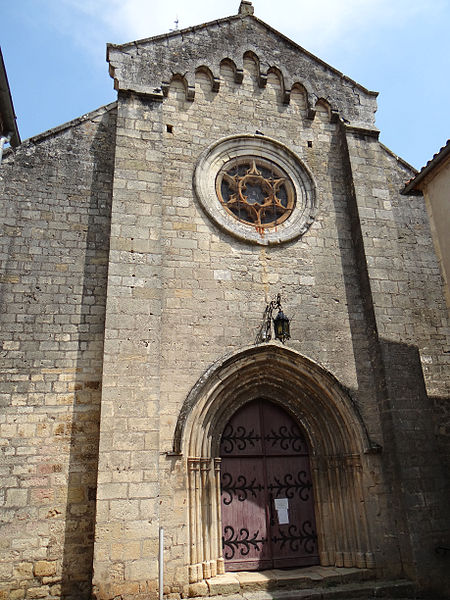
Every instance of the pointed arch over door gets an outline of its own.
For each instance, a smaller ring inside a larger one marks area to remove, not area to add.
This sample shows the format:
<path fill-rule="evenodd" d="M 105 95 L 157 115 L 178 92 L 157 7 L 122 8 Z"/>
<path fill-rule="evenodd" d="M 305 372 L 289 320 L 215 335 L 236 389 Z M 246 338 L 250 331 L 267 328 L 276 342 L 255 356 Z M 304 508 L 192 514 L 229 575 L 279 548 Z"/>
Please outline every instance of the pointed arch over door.
<path fill-rule="evenodd" d="M 316 519 L 320 565 L 374 567 L 370 544 L 370 533 L 365 510 L 363 482 L 364 451 L 370 451 L 371 447 L 363 422 L 349 395 L 334 376 L 309 359 L 277 343 L 272 343 L 251 347 L 221 359 L 207 371 L 190 392 L 180 412 L 174 436 L 174 451 L 187 457 L 189 495 L 190 579 L 192 583 L 224 572 L 222 541 L 220 471 L 220 444 L 224 430 L 232 414 L 252 400 L 264 398 L 280 406 L 299 424 L 306 435 L 311 454 L 311 475 L 315 493 L 314 504 Z"/>

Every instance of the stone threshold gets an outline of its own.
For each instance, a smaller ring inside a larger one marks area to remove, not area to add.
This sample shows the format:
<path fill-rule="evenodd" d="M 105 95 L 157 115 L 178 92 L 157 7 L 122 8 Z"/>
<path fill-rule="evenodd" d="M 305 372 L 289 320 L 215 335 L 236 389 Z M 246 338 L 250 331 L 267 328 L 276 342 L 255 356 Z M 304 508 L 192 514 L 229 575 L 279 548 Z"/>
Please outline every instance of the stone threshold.
<path fill-rule="evenodd" d="M 346 568 L 314 566 L 305 568 L 291 569 L 275 569 L 258 572 L 239 572 L 227 573 L 190 586 L 190 598 L 221 597 L 228 597 L 228 600 L 250 600 L 293 599 L 316 600 L 328 598 L 372 598 L 381 597 L 403 598 L 414 597 L 415 586 L 410 582 L 405 580 L 389 581 L 376 581 L 374 572 L 368 569 Z"/>

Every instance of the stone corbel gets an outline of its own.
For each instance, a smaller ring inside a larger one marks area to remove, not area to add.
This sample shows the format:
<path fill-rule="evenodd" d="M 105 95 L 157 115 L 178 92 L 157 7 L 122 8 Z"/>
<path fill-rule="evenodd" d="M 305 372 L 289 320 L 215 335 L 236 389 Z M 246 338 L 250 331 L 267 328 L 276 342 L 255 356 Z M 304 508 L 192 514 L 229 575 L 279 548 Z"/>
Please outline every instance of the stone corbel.
<path fill-rule="evenodd" d="M 190 102 L 194 101 L 195 95 L 195 86 L 189 85 L 187 85 L 186 90 L 186 100 L 190 101 Z"/>
<path fill-rule="evenodd" d="M 282 98 L 282 102 L 286 105 L 290 103 L 290 100 L 291 90 L 285 89 L 283 91 Z"/>
<path fill-rule="evenodd" d="M 164 97 L 167 97 L 168 95 L 169 90 L 170 86 L 170 82 L 164 81 L 161 84 L 161 89 Z"/>
<path fill-rule="evenodd" d="M 258 80 L 258 84 L 260 88 L 265 88 L 267 83 L 267 73 L 260 72 L 259 75 Z"/>
<path fill-rule="evenodd" d="M 339 121 L 339 114 L 337 110 L 333 109 L 331 109 L 331 116 L 330 121 L 331 123 L 335 123 Z"/>

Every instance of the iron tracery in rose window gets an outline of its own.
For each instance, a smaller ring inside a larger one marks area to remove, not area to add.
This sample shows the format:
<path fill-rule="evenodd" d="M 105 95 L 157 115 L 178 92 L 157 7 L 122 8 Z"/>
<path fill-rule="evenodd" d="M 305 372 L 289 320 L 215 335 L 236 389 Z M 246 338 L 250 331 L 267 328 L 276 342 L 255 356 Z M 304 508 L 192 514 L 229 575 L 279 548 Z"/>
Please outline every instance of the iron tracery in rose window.
<path fill-rule="evenodd" d="M 282 223 L 289 217 L 295 206 L 295 193 L 293 184 L 287 174 L 279 167 L 270 161 L 253 157 L 240 157 L 225 164 L 217 176 L 216 189 L 219 200 L 226 210 L 241 222 L 253 225 L 258 229 L 272 227 Z"/>

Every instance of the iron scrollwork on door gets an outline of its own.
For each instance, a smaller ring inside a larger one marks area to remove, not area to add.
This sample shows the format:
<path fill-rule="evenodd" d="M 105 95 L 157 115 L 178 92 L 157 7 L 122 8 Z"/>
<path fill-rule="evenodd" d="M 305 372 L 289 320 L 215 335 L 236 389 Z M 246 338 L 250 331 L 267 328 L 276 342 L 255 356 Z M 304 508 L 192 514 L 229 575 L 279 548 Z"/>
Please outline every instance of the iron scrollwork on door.
<path fill-rule="evenodd" d="M 264 440 L 271 443 L 272 447 L 279 445 L 282 450 L 286 451 L 289 449 L 296 453 L 305 452 L 306 450 L 305 441 L 298 428 L 294 424 L 289 430 L 287 426 L 282 425 L 277 432 L 273 429 L 265 436 Z"/>
<path fill-rule="evenodd" d="M 239 475 L 235 481 L 230 473 L 227 472 L 222 475 L 221 485 L 222 493 L 227 496 L 223 498 L 224 505 L 228 505 L 231 504 L 233 500 L 233 496 L 236 496 L 238 501 L 242 502 L 248 499 L 249 494 L 256 498 L 256 492 L 261 492 L 265 488 L 260 484 L 256 484 L 256 477 L 249 483 L 244 475 Z"/>
<path fill-rule="evenodd" d="M 260 552 L 262 548 L 262 544 L 267 540 L 263 538 L 258 539 L 259 530 L 255 532 L 251 538 L 249 530 L 245 528 L 241 528 L 239 532 L 235 532 L 234 528 L 230 526 L 225 526 L 224 531 L 224 535 L 222 538 L 222 546 L 224 550 L 224 556 L 227 560 L 234 558 L 235 552 L 239 551 L 241 556 L 245 556 L 248 555 L 251 549 Z"/>
<path fill-rule="evenodd" d="M 279 536 L 273 536 L 271 539 L 274 544 L 280 543 L 280 549 L 282 549 L 288 544 L 290 552 L 297 552 L 301 546 L 309 554 L 316 552 L 317 542 L 317 534 L 313 529 L 310 520 L 303 522 L 301 528 L 297 529 L 297 525 L 290 525 L 287 531 L 279 528 L 278 532 Z"/>
<path fill-rule="evenodd" d="M 307 439 L 301 428 L 282 407 L 265 400 L 257 399 L 244 404 L 225 425 L 221 440 L 220 486 L 221 496 L 222 530 L 220 537 L 227 570 L 234 571 L 313 565 L 319 562 L 317 536 L 314 514 L 313 480 L 310 471 L 308 445 Z"/>
<path fill-rule="evenodd" d="M 261 436 L 255 433 L 254 429 L 247 431 L 244 426 L 239 426 L 234 429 L 230 423 L 228 423 L 222 435 L 222 449 L 224 453 L 228 454 L 232 453 L 235 449 L 242 451 L 246 449 L 248 446 L 255 447 L 255 442 L 261 441 Z"/>
<path fill-rule="evenodd" d="M 274 493 L 275 497 L 284 496 L 290 499 L 292 499 L 297 492 L 299 497 L 303 501 L 309 500 L 310 496 L 310 491 L 312 488 L 312 483 L 307 478 L 306 472 L 302 470 L 297 473 L 296 479 L 295 480 L 291 474 L 286 474 L 283 481 L 274 476 L 275 483 L 271 483 L 267 486 L 270 491 Z"/>

